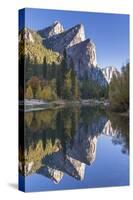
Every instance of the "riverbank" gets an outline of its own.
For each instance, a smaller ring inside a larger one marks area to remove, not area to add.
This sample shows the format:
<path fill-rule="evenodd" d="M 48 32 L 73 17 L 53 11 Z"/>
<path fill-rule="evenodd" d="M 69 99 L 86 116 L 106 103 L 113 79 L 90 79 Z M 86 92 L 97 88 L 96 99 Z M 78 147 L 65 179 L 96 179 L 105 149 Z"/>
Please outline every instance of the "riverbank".
<path fill-rule="evenodd" d="M 25 110 L 26 112 L 35 111 L 43 110 L 48 109 L 55 109 L 60 108 L 66 106 L 96 106 L 108 107 L 109 105 L 109 104 L 108 100 L 97 100 L 93 99 L 81 100 L 63 100 L 49 101 L 51 102 L 41 100 L 33 99 L 27 100 L 29 99 L 25 99 L 25 101 L 20 101 L 19 105 L 24 105 Z"/>

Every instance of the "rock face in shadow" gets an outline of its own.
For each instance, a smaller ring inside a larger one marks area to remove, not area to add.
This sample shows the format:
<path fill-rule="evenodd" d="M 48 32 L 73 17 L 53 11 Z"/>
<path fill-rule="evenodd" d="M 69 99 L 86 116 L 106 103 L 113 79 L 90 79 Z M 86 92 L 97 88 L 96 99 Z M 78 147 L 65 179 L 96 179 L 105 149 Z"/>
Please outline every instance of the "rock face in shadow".
<path fill-rule="evenodd" d="M 43 42 L 46 47 L 62 54 L 63 54 L 64 50 L 74 45 L 83 41 L 84 41 L 85 37 L 84 33 L 84 29 L 83 25 L 79 24 L 80 25 L 77 25 L 65 31 L 60 31 L 60 32 L 58 35 L 57 33 L 50 37 L 44 39 Z"/>
<path fill-rule="evenodd" d="M 66 51 L 66 60 L 68 68 L 73 68 L 78 78 L 78 79 L 82 79 L 86 77 L 87 77 L 91 80 L 95 81 L 97 83 L 101 86 L 107 86 L 108 83 L 101 70 L 97 65 L 96 50 L 95 44 L 89 39 L 82 41 L 80 41 L 82 37 L 81 38 L 77 35 L 81 33 L 78 33 L 73 41 L 67 46 Z M 56 46 L 57 48 L 57 45 Z M 64 51 L 64 48 L 63 49 Z"/>
<path fill-rule="evenodd" d="M 75 45 L 67 49 L 66 53 L 67 55 L 67 62 L 68 66 L 74 66 L 75 71 L 79 77 L 83 77 L 86 72 L 88 69 L 89 68 L 96 67 L 97 63 L 96 58 L 96 48 L 94 43 L 89 39 L 86 40 Z"/>
<path fill-rule="evenodd" d="M 100 85 L 102 86 L 106 86 L 107 85 L 107 81 L 104 76 L 104 75 L 101 70 L 97 65 L 96 52 L 96 48 L 94 43 L 89 39 L 86 40 L 75 45 L 71 47 L 66 50 L 66 54 L 67 66 L 74 69 L 75 72 L 78 78 L 78 79 L 82 79 L 86 77 L 87 77 L 91 80 L 95 81 L 96 82 Z"/>

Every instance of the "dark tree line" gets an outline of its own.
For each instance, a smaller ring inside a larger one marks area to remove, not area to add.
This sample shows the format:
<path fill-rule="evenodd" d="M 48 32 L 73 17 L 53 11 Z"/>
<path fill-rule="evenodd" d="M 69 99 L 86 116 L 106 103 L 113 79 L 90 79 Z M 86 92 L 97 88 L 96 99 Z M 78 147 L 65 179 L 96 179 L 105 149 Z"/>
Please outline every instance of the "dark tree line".
<path fill-rule="evenodd" d="M 109 98 L 112 110 L 117 111 L 123 112 L 128 111 L 129 107 L 129 63 L 126 64 L 126 65 L 122 67 L 121 72 L 117 77 L 115 75 L 112 79 L 109 88 Z"/>
<path fill-rule="evenodd" d="M 107 99 L 108 93 L 108 89 L 109 88 L 100 86 L 97 82 L 85 76 L 82 80 L 78 80 L 78 79 L 74 70 L 74 66 L 72 61 L 69 67 L 66 62 L 66 56 L 64 51 L 64 57 L 60 63 L 61 64 L 56 64 L 54 61 L 52 64 L 48 64 L 47 61 L 46 57 L 44 57 L 43 62 L 43 64 L 38 64 L 35 56 L 34 62 L 30 60 L 29 56 L 28 55 L 25 59 L 25 97 L 29 99 L 35 98 L 40 99 L 47 100 L 66 99 L 71 100 L 75 99 L 79 100 L 80 98 L 83 99 L 94 98 L 98 99 L 102 97 Z"/>

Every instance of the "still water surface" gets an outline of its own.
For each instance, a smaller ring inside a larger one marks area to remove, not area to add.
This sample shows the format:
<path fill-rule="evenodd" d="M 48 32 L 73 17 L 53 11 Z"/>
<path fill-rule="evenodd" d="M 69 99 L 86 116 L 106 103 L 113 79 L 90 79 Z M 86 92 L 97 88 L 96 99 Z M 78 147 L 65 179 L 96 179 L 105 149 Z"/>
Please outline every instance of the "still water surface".
<path fill-rule="evenodd" d="M 24 149 L 20 147 L 19 169 L 20 173 L 19 179 L 22 181 L 25 177 L 25 191 L 29 192 L 36 191 L 82 188 L 102 187 L 113 186 L 123 186 L 129 184 L 129 128 L 128 118 L 120 116 L 117 114 L 108 113 L 98 107 L 94 108 L 87 107 L 73 107 L 25 113 L 25 144 Z M 25 155 L 25 163 L 23 160 L 23 152 Z"/>

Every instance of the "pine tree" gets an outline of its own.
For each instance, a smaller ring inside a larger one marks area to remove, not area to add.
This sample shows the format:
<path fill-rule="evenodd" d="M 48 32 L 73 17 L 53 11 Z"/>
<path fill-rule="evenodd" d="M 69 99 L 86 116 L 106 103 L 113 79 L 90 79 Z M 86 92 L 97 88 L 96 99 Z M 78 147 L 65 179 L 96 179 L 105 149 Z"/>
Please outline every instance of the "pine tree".
<path fill-rule="evenodd" d="M 67 99 L 71 99 L 72 97 L 71 89 L 72 87 L 71 74 L 71 70 L 70 70 L 65 74 L 64 85 L 64 98 Z"/>
<path fill-rule="evenodd" d="M 73 69 L 72 68 L 71 75 L 71 87 L 72 95 L 74 99 L 79 99 L 79 90 L 78 81 L 76 77 L 76 75 Z"/>
<path fill-rule="evenodd" d="M 65 77 L 66 67 L 64 59 L 63 59 L 60 65 L 58 66 L 57 67 L 57 75 L 56 80 L 57 92 L 57 96 L 62 99 L 63 97 L 64 85 L 64 81 Z"/>
<path fill-rule="evenodd" d="M 122 73 L 118 75 L 118 77 L 115 76 L 113 77 L 109 86 L 109 98 L 111 106 L 112 109 L 116 111 L 122 111 L 120 112 L 127 111 L 129 108 L 129 62 L 127 65 L 122 68 L 121 72 Z"/>
<path fill-rule="evenodd" d="M 25 57 L 24 63 L 25 71 L 25 79 L 26 81 L 30 79 L 32 77 L 33 73 L 32 65 L 29 54 Z"/>
<path fill-rule="evenodd" d="M 37 76 L 37 78 L 39 74 L 38 73 L 39 66 L 37 56 L 34 57 L 34 61 L 33 68 L 34 66 L 33 71 L 33 76 Z"/>
<path fill-rule="evenodd" d="M 47 70 L 47 65 L 46 58 L 45 55 L 43 61 L 42 70 L 43 78 L 45 79 L 46 78 Z"/>

